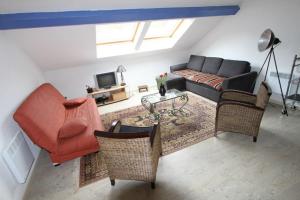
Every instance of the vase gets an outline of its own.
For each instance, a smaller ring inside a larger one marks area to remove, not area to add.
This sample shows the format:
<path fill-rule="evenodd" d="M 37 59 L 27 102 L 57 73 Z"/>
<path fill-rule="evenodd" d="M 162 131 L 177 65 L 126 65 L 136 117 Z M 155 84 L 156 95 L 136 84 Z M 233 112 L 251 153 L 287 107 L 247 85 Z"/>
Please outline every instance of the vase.
<path fill-rule="evenodd" d="M 165 96 L 166 90 L 163 84 L 161 84 L 159 90 L 159 92 L 161 96 Z"/>

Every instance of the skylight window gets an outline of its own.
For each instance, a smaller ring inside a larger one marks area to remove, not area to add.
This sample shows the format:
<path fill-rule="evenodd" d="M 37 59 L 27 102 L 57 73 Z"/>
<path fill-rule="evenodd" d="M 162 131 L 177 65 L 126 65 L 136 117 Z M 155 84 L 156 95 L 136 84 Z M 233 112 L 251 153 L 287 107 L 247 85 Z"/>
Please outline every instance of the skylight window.
<path fill-rule="evenodd" d="M 113 24 L 101 25 L 96 26 L 96 41 L 97 45 L 103 45 L 115 43 L 130 42 L 134 41 L 135 35 L 137 31 L 139 24 L 139 22 L 133 22 L 131 23 L 117 23 Z"/>
<path fill-rule="evenodd" d="M 119 23 L 96 25 L 96 39 L 97 57 L 101 58 L 136 53 L 150 51 L 172 48 L 176 43 L 188 29 L 194 20 L 192 19 L 176 19 L 174 20 L 162 20 L 139 22 Z"/>
<path fill-rule="evenodd" d="M 150 39 L 163 38 L 172 37 L 177 30 L 180 26 L 183 21 L 184 20 L 161 20 L 157 21 L 152 21 L 150 26 L 148 30 L 146 36 L 145 34 L 145 39 Z"/>

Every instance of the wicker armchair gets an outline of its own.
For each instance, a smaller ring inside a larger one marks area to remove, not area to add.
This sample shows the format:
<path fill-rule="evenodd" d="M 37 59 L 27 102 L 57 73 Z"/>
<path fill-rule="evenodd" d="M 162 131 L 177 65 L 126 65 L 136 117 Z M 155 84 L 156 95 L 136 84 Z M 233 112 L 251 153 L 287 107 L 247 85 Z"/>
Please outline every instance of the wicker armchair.
<path fill-rule="evenodd" d="M 216 119 L 215 132 L 215 136 L 217 135 L 217 131 L 223 131 L 240 133 L 252 136 L 253 138 L 253 142 L 256 142 L 259 131 L 260 124 L 266 107 L 269 101 L 272 92 L 270 88 L 266 82 L 262 82 L 259 89 L 257 95 L 241 91 L 231 90 L 227 90 L 222 92 L 217 106 Z"/>
<path fill-rule="evenodd" d="M 100 145 L 100 153 L 102 153 L 108 170 L 108 174 L 112 185 L 115 185 L 115 179 L 130 180 L 136 180 L 150 182 L 153 189 L 155 188 L 156 175 L 159 158 L 162 151 L 161 146 L 160 127 L 158 123 L 152 127 L 137 127 L 121 125 L 121 121 L 113 121 L 111 129 L 107 132 L 99 131 L 95 131 L 95 135 L 97 138 Z"/>

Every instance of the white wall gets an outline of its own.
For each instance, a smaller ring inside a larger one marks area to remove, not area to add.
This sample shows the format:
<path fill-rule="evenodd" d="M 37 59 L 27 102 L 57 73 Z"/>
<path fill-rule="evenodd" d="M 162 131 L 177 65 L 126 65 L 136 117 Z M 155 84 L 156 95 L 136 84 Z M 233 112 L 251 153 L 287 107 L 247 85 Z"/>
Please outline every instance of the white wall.
<path fill-rule="evenodd" d="M 241 8 L 237 15 L 225 18 L 198 43 L 192 48 L 191 53 L 209 56 L 215 56 L 233 59 L 245 60 L 250 61 L 253 67 L 260 67 L 265 59 L 267 52 L 260 53 L 257 48 L 257 43 L 260 36 L 263 31 L 268 28 L 271 28 L 282 43 L 276 50 L 277 59 L 280 72 L 289 73 L 290 71 L 293 58 L 296 53 L 300 54 L 300 0 L 252 0 L 250 1 L 244 1 L 241 6 Z M 280 92 L 278 82 L 274 77 L 270 77 L 269 82 L 274 92 Z M 287 86 L 287 81 L 283 79 L 284 86 Z M 272 64 L 271 71 L 276 70 Z"/>
<path fill-rule="evenodd" d="M 120 64 L 124 65 L 127 70 L 124 74 L 125 81 L 131 90 L 136 90 L 138 85 L 145 84 L 151 86 L 155 85 L 155 77 L 160 73 L 169 72 L 169 66 L 175 64 L 183 63 L 188 61 L 188 51 L 162 51 L 155 53 L 143 53 L 143 54 L 109 58 L 101 59 L 96 64 L 84 65 L 76 67 L 47 71 L 45 73 L 46 79 L 56 87 L 66 96 L 72 98 L 86 95 L 85 85 L 95 86 L 95 81 L 94 76 L 97 74 L 106 72 L 115 71 Z"/>
<path fill-rule="evenodd" d="M 18 106 L 28 94 L 44 81 L 42 73 L 35 65 L 14 43 L 10 41 L 0 32 L 0 89 L 1 93 L 0 116 L 0 152 L 4 151 L 3 150 L 17 132 L 19 129 L 18 125 L 13 121 L 12 116 Z M 18 184 L 17 182 L 6 166 L 1 155 L 0 158 L 0 199 L 21 199 L 26 188 L 26 184 Z M 34 154 L 37 155 L 39 149 L 31 145 Z"/>

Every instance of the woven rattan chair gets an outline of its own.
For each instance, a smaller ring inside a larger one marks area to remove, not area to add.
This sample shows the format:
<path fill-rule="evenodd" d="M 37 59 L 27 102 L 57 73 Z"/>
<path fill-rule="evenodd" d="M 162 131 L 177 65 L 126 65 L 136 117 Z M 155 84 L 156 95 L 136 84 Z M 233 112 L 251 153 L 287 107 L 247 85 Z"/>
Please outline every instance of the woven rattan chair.
<path fill-rule="evenodd" d="M 121 125 L 121 121 L 113 121 L 111 129 L 107 132 L 95 131 L 95 135 L 97 138 L 100 145 L 100 152 L 104 157 L 105 163 L 107 167 L 111 185 L 115 185 L 115 179 L 128 180 L 134 180 L 150 182 L 153 189 L 155 188 L 156 175 L 159 158 L 162 151 L 161 146 L 160 126 L 157 124 L 152 127 L 137 127 Z"/>
<path fill-rule="evenodd" d="M 249 135 L 253 137 L 253 142 L 256 142 L 259 131 L 260 124 L 266 107 L 269 101 L 272 92 L 270 88 L 266 82 L 262 82 L 259 89 L 257 95 L 241 91 L 231 90 L 227 90 L 222 92 L 217 106 L 216 119 L 215 132 L 215 136 L 217 135 L 217 131 L 235 132 L 244 134 Z"/>

